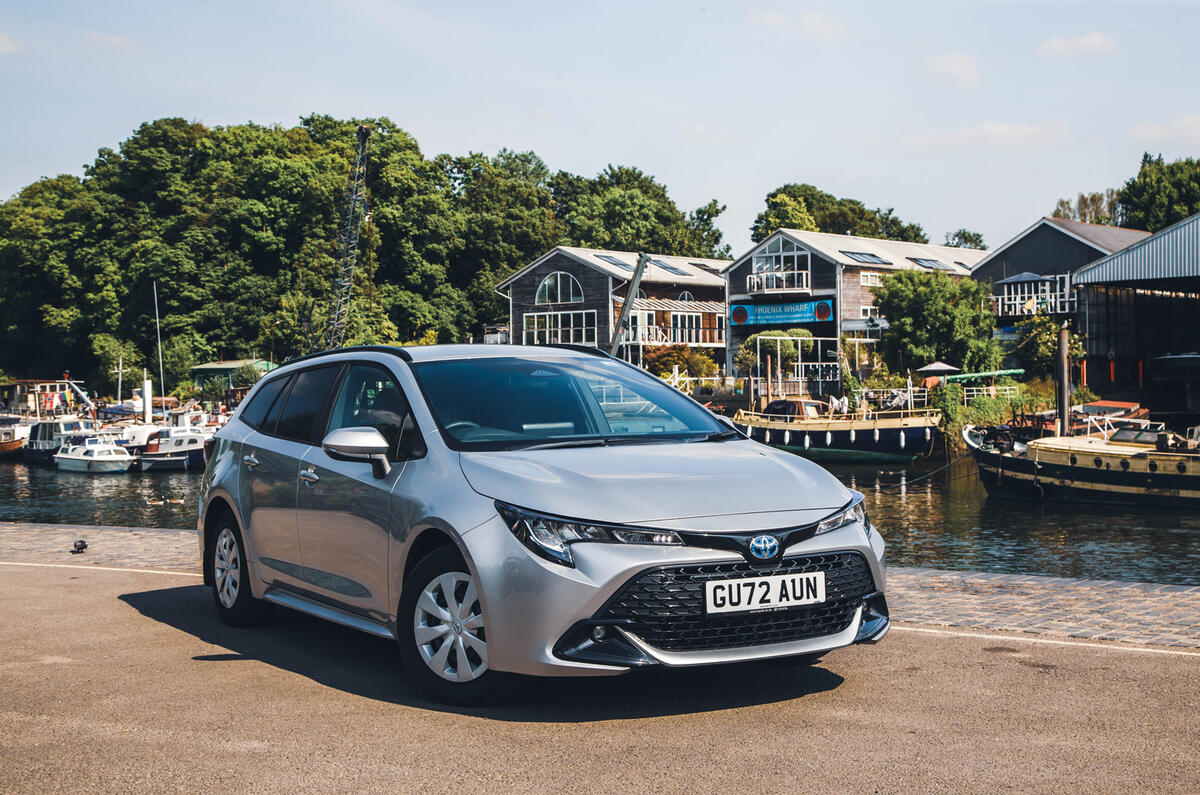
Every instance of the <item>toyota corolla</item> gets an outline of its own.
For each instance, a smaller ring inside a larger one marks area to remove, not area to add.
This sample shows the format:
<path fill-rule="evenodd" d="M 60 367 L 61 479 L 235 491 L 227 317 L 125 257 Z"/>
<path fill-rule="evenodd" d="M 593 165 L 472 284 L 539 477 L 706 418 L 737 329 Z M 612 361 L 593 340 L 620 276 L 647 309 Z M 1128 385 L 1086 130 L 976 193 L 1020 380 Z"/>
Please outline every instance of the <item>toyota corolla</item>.
<path fill-rule="evenodd" d="M 495 699 L 514 674 L 545 676 L 615 675 L 643 666 L 693 666 L 786 656 L 810 657 L 851 644 L 878 641 L 888 630 L 882 539 L 871 525 L 860 496 L 811 461 L 750 441 L 723 419 L 641 369 L 586 347 L 498 345 L 344 349 L 291 361 L 260 381 L 210 446 L 198 525 L 204 575 L 220 615 L 235 626 L 261 622 L 276 604 L 396 641 L 409 676 L 434 698 L 457 704 Z"/>

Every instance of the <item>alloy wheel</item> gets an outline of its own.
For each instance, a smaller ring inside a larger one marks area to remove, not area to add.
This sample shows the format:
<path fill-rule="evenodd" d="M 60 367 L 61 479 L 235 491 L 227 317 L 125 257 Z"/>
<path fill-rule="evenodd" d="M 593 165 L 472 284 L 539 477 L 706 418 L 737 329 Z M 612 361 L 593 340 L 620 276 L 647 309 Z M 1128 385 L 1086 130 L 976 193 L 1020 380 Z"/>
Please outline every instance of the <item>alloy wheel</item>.
<path fill-rule="evenodd" d="M 216 541 L 214 559 L 214 578 L 219 600 L 226 609 L 231 609 L 237 601 L 240 584 L 241 562 L 239 545 L 236 537 L 231 529 L 227 527 L 222 529 Z"/>
<path fill-rule="evenodd" d="M 437 576 L 422 589 L 414 613 L 414 638 L 419 654 L 429 668 L 442 679 L 453 682 L 470 682 L 482 676 L 488 669 L 483 616 L 475 585 L 470 575 L 463 572 L 447 572 Z"/>

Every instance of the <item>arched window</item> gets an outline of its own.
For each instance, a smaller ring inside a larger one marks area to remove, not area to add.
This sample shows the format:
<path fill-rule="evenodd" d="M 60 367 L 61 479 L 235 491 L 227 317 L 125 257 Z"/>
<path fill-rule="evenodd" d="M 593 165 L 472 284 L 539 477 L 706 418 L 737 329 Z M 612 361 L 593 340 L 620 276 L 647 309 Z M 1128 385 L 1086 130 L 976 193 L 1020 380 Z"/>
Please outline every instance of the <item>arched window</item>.
<path fill-rule="evenodd" d="M 565 272 L 554 272 L 547 276 L 540 285 L 536 293 L 535 304 L 579 303 L 584 300 L 581 287 L 577 280 L 570 274 Z"/>
<path fill-rule="evenodd" d="M 685 290 L 678 295 L 678 300 L 683 301 L 694 301 L 695 299 L 693 294 L 689 291 Z"/>
<path fill-rule="evenodd" d="M 647 298 L 645 291 L 639 288 L 637 291 L 636 298 L 643 299 Z"/>

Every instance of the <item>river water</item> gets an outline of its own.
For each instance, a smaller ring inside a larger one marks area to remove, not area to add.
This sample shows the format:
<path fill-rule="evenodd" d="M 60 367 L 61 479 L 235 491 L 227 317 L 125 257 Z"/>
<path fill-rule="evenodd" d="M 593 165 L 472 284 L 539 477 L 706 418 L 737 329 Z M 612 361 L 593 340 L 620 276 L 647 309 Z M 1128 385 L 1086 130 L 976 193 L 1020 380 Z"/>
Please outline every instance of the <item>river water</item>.
<path fill-rule="evenodd" d="M 869 514 L 888 544 L 887 560 L 894 565 L 1195 585 L 1200 585 L 1200 513 L 988 499 L 977 479 L 974 463 L 968 459 L 945 471 L 914 481 L 937 467 L 937 461 L 906 467 L 834 466 L 829 467 L 847 485 L 865 493 Z M 0 462 L 0 521 L 15 521 L 173 528 L 189 528 L 195 525 L 201 473 L 134 473 L 96 476 Z"/>

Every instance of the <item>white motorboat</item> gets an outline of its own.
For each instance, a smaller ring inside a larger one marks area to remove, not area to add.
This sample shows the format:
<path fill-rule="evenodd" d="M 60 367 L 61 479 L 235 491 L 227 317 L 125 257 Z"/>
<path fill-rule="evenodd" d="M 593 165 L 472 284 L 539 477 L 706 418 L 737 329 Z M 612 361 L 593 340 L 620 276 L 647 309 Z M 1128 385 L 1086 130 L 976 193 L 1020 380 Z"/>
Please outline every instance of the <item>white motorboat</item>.
<path fill-rule="evenodd" d="M 86 439 L 80 444 L 66 445 L 54 455 L 55 466 L 61 471 L 68 471 L 94 473 L 111 473 L 126 472 L 133 466 L 137 459 L 124 448 L 107 439 L 96 437 Z"/>

